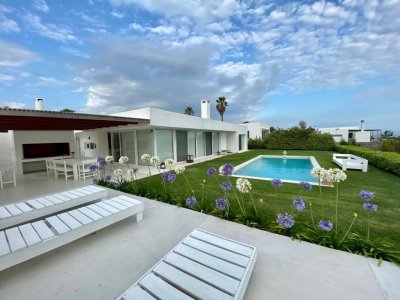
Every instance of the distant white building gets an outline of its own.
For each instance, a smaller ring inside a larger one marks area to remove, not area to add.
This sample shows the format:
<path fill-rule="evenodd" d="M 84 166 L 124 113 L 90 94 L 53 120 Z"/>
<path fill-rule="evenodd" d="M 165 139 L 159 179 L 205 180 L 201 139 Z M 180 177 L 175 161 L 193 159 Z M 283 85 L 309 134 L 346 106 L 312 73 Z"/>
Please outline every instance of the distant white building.
<path fill-rule="evenodd" d="M 258 122 L 246 122 L 242 124 L 247 127 L 247 138 L 250 139 L 256 139 L 258 138 L 263 139 L 270 131 L 270 127 L 262 123 Z"/>
<path fill-rule="evenodd" d="M 336 143 L 340 143 L 342 141 L 349 142 L 354 141 L 358 143 L 367 143 L 371 142 L 371 139 L 380 137 L 380 129 L 365 129 L 364 120 L 361 120 L 360 126 L 342 127 L 323 128 L 319 128 L 318 131 L 322 133 L 328 133 L 332 135 Z"/>

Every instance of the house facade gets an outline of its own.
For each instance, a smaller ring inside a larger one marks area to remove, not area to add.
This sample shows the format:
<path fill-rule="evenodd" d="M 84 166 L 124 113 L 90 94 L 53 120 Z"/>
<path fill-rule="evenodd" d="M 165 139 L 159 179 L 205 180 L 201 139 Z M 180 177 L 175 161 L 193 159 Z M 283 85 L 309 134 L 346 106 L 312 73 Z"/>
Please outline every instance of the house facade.
<path fill-rule="evenodd" d="M 372 139 L 376 138 L 376 139 L 380 138 L 380 129 L 365 129 L 364 120 L 361 120 L 360 126 L 344 127 L 320 128 L 317 130 L 322 133 L 327 133 L 331 134 L 333 138 L 336 143 L 340 143 L 342 141 L 349 142 L 354 141 L 358 143 L 369 143 Z"/>
<path fill-rule="evenodd" d="M 202 102 L 202 117 L 191 116 L 154 108 L 146 108 L 118 113 L 113 116 L 135 118 L 148 120 L 148 124 L 103 129 L 77 132 L 76 136 L 81 156 L 88 157 L 111 155 L 116 159 L 123 155 L 128 157 L 131 163 L 138 164 L 143 164 L 141 157 L 145 153 L 159 157 L 161 161 L 171 158 L 178 162 L 193 158 L 195 160 L 199 158 L 216 154 L 222 151 L 238 152 L 247 150 L 247 138 L 246 127 L 216 120 L 210 120 L 209 115 L 209 107 L 205 106 L 204 111 Z"/>
<path fill-rule="evenodd" d="M 263 139 L 270 131 L 270 127 L 262 123 L 258 122 L 247 122 L 243 123 L 247 128 L 247 135 L 248 139 Z"/>

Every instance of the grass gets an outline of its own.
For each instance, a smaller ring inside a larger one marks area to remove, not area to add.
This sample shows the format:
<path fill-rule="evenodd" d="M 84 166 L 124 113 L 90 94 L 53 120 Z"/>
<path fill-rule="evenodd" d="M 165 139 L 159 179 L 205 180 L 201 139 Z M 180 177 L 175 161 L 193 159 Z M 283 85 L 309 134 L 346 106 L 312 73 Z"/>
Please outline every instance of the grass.
<path fill-rule="evenodd" d="M 347 180 L 341 183 L 339 189 L 339 215 L 338 219 L 339 231 L 345 232 L 353 219 L 353 215 L 356 211 L 358 217 L 351 231 L 366 236 L 366 225 L 367 213 L 362 207 L 362 201 L 359 197 L 359 192 L 363 189 L 371 191 L 375 194 L 374 203 L 378 204 L 379 208 L 377 212 L 372 212 L 370 216 L 370 239 L 383 238 L 392 243 L 396 250 L 400 250 L 400 218 L 398 218 L 400 211 L 399 197 L 400 193 L 400 178 L 370 166 L 367 173 L 354 170 L 347 171 Z M 225 155 L 213 160 L 188 166 L 184 174 L 195 192 L 199 204 L 195 209 L 213 213 L 215 199 L 224 195 L 215 178 L 207 177 L 206 172 L 211 166 L 217 168 L 226 163 L 238 165 L 256 156 L 263 154 L 276 154 L 281 155 L 283 151 L 265 150 L 252 150 L 244 153 Z M 275 190 L 270 181 L 258 180 L 250 180 L 252 184 L 252 196 L 268 222 L 276 218 L 275 207 Z M 296 220 L 310 220 L 310 211 L 309 204 L 312 203 L 312 210 L 316 223 L 321 219 L 321 203 L 318 187 L 314 186 L 312 191 L 301 194 L 307 205 L 305 210 L 295 216 Z M 284 183 L 278 190 L 278 212 L 291 212 L 292 202 L 293 197 L 300 194 L 300 190 L 297 184 Z M 289 151 L 288 155 L 301 155 L 314 156 L 322 168 L 334 168 L 338 167 L 331 161 L 333 152 L 325 151 Z M 325 218 L 334 221 L 336 188 L 322 187 L 324 205 Z M 185 199 L 192 193 L 183 175 L 178 175 L 176 181 L 173 186 L 178 204 L 184 205 Z M 140 180 L 139 184 L 145 184 L 150 191 L 163 191 L 160 175 Z M 238 209 L 233 192 L 229 192 L 228 196 L 233 212 Z M 245 195 L 245 199 L 248 203 L 248 208 L 252 205 L 249 197 Z M 201 198 L 204 202 L 200 209 Z M 231 178 L 233 185 L 236 178 Z"/>

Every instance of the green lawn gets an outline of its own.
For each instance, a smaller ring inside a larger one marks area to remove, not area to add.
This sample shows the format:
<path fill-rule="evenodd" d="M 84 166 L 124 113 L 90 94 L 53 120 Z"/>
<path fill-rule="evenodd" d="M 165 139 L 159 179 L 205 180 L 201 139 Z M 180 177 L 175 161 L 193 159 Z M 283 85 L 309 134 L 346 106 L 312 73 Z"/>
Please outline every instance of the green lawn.
<path fill-rule="evenodd" d="M 364 189 L 374 192 L 375 196 L 374 201 L 379 207 L 377 212 L 371 212 L 370 227 L 371 239 L 384 238 L 393 244 L 396 250 L 400 250 L 400 220 L 399 216 L 400 210 L 400 181 L 399 177 L 369 166 L 369 171 L 365 173 L 353 170 L 347 171 L 347 180 L 340 183 L 339 200 L 339 231 L 346 231 L 353 218 L 354 211 L 359 215 L 352 230 L 365 236 L 367 212 L 362 208 L 362 201 L 358 195 L 360 190 Z M 222 156 L 214 160 L 188 166 L 184 174 L 194 189 L 198 204 L 194 209 L 200 210 L 201 199 L 208 204 L 209 212 L 213 214 L 214 200 L 224 195 L 215 178 L 206 176 L 207 169 L 212 166 L 217 168 L 226 163 L 238 165 L 256 156 L 263 154 L 276 154 L 281 155 L 283 151 L 253 150 L 244 153 Z M 252 186 L 252 195 L 258 206 L 259 211 L 262 211 L 267 220 L 276 219 L 275 206 L 275 190 L 270 181 L 256 180 L 251 180 Z M 310 221 L 310 210 L 309 203 L 312 203 L 312 209 L 316 223 L 321 219 L 321 203 L 318 186 L 314 186 L 312 191 L 301 194 L 307 205 L 303 212 L 295 214 L 296 221 Z M 292 200 L 294 196 L 299 195 L 300 190 L 297 184 L 284 183 L 282 187 L 278 189 L 278 212 L 292 212 Z M 314 156 L 322 168 L 334 168 L 338 166 L 331 162 L 333 152 L 323 151 L 289 151 L 287 155 L 301 155 Z M 334 221 L 334 204 L 336 197 L 336 188 L 322 187 L 322 191 L 324 202 L 325 218 Z M 178 205 L 183 205 L 186 198 L 191 192 L 183 175 L 178 175 L 176 181 L 173 185 Z M 162 192 L 164 188 L 159 175 L 138 182 L 142 185 L 147 184 L 148 190 Z M 228 195 L 232 211 L 239 209 L 232 191 Z M 250 198 L 246 194 L 245 199 L 250 209 L 251 205 Z M 233 185 L 236 178 L 231 178 Z"/>

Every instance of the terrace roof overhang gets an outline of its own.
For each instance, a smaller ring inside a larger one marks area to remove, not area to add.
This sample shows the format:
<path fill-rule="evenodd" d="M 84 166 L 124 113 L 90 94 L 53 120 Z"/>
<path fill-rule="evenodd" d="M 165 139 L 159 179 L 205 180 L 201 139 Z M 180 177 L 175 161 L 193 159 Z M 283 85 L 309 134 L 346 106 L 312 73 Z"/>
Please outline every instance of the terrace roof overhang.
<path fill-rule="evenodd" d="M 76 113 L 68 113 L 52 111 L 41 111 L 21 109 L 0 108 L 0 132 L 6 132 L 9 130 L 50 130 L 54 131 L 71 130 L 86 130 L 122 126 L 144 124 L 150 123 L 150 120 L 146 119 L 99 115 Z"/>

